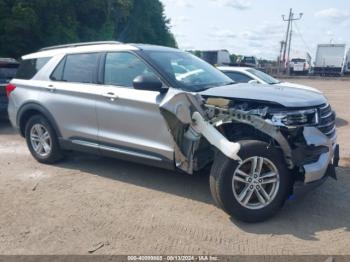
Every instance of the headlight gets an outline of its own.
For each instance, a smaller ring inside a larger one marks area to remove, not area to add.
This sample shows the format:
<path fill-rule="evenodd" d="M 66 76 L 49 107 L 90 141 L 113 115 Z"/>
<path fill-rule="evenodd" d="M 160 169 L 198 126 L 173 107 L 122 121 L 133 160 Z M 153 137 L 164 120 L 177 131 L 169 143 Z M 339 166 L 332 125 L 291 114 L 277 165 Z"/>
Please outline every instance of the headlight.
<path fill-rule="evenodd" d="M 274 124 L 278 125 L 293 126 L 297 126 L 314 125 L 318 124 L 318 117 L 317 110 L 315 109 L 310 109 L 308 110 L 302 110 L 290 112 L 282 112 L 273 114 L 271 120 Z"/>

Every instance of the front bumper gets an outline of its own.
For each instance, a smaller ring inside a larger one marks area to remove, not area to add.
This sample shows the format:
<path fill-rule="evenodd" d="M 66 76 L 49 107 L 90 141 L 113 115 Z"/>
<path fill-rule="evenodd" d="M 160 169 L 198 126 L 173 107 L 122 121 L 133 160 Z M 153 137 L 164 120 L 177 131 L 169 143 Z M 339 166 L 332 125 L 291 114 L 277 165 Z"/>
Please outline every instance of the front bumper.
<path fill-rule="evenodd" d="M 305 127 L 303 132 L 304 138 L 308 146 L 321 147 L 326 148 L 325 152 L 320 154 L 317 161 L 303 165 L 302 167 L 304 171 L 304 183 L 307 184 L 315 182 L 321 180 L 326 176 L 330 175 L 335 177 L 335 172 L 334 167 L 338 166 L 339 156 L 339 145 L 336 144 L 336 135 L 332 138 L 328 137 L 315 127 Z"/>

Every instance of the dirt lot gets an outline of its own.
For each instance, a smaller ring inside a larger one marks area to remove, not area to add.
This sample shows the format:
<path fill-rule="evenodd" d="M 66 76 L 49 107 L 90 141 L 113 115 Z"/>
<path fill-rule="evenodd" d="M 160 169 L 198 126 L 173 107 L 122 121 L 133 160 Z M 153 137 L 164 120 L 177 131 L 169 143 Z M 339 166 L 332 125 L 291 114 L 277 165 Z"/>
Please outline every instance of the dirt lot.
<path fill-rule="evenodd" d="M 16 135 L 7 122 L 0 122 L 0 254 L 86 254 L 95 249 L 100 248 L 94 254 L 350 254 L 350 204 L 350 168 L 338 168 L 339 182 L 331 180 L 305 197 L 289 201 L 283 209 L 275 218 L 261 224 L 245 224 L 232 220 L 222 211 L 214 206 L 209 192 L 207 176 L 193 177 L 111 159 L 75 154 L 57 166 L 40 165 L 32 159 L 22 138 Z M 342 155 L 349 157 L 350 147 L 349 109 L 350 93 L 350 82 L 338 81 L 325 81 L 297 80 L 323 89 L 338 113 L 339 141 L 342 146 Z M 348 160 L 344 158 L 342 162 L 345 166 Z"/>

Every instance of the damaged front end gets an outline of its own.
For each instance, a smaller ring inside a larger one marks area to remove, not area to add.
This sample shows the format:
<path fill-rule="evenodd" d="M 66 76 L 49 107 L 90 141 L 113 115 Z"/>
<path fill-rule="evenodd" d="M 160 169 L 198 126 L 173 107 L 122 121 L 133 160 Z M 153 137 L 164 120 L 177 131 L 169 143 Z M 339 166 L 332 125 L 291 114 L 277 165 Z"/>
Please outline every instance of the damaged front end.
<path fill-rule="evenodd" d="M 204 167 L 212 161 L 216 149 L 231 159 L 241 161 L 238 155 L 240 148 L 239 140 L 247 139 L 263 140 L 272 146 L 280 149 L 283 153 L 286 165 L 292 172 L 296 181 L 307 183 L 318 181 L 327 175 L 335 176 L 334 167 L 338 165 L 339 155 L 339 147 L 336 143 L 335 115 L 328 104 L 313 108 L 295 109 L 281 108 L 275 105 L 270 105 L 256 102 L 236 101 L 221 98 L 203 97 L 198 94 L 169 90 L 160 105 L 160 110 L 167 123 L 175 143 L 175 155 L 176 167 L 190 174 Z"/>
<path fill-rule="evenodd" d="M 200 95 L 171 90 L 165 97 L 160 105 L 160 111 L 166 121 L 175 143 L 175 157 L 176 167 L 190 174 L 202 168 L 212 160 L 212 152 L 207 145 L 210 144 L 219 150 L 228 157 L 235 160 L 240 160 L 237 154 L 240 148 L 239 143 L 233 143 L 228 140 L 209 122 L 207 109 L 203 99 Z M 201 144 L 204 151 L 204 157 L 200 157 L 196 152 L 200 151 Z M 203 141 L 202 135 L 206 139 Z"/>

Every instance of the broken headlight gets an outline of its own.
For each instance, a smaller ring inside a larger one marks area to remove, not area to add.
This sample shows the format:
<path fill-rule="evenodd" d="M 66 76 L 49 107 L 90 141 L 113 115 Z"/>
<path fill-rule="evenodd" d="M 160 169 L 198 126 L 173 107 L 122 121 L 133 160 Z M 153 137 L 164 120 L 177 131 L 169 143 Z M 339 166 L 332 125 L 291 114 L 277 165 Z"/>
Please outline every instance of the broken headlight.
<path fill-rule="evenodd" d="M 291 126 L 298 126 L 313 125 L 317 125 L 318 123 L 318 117 L 317 110 L 315 109 L 309 109 L 307 110 L 301 110 L 289 112 L 285 112 L 273 113 L 272 116 L 271 120 L 274 124 L 278 125 Z"/>

